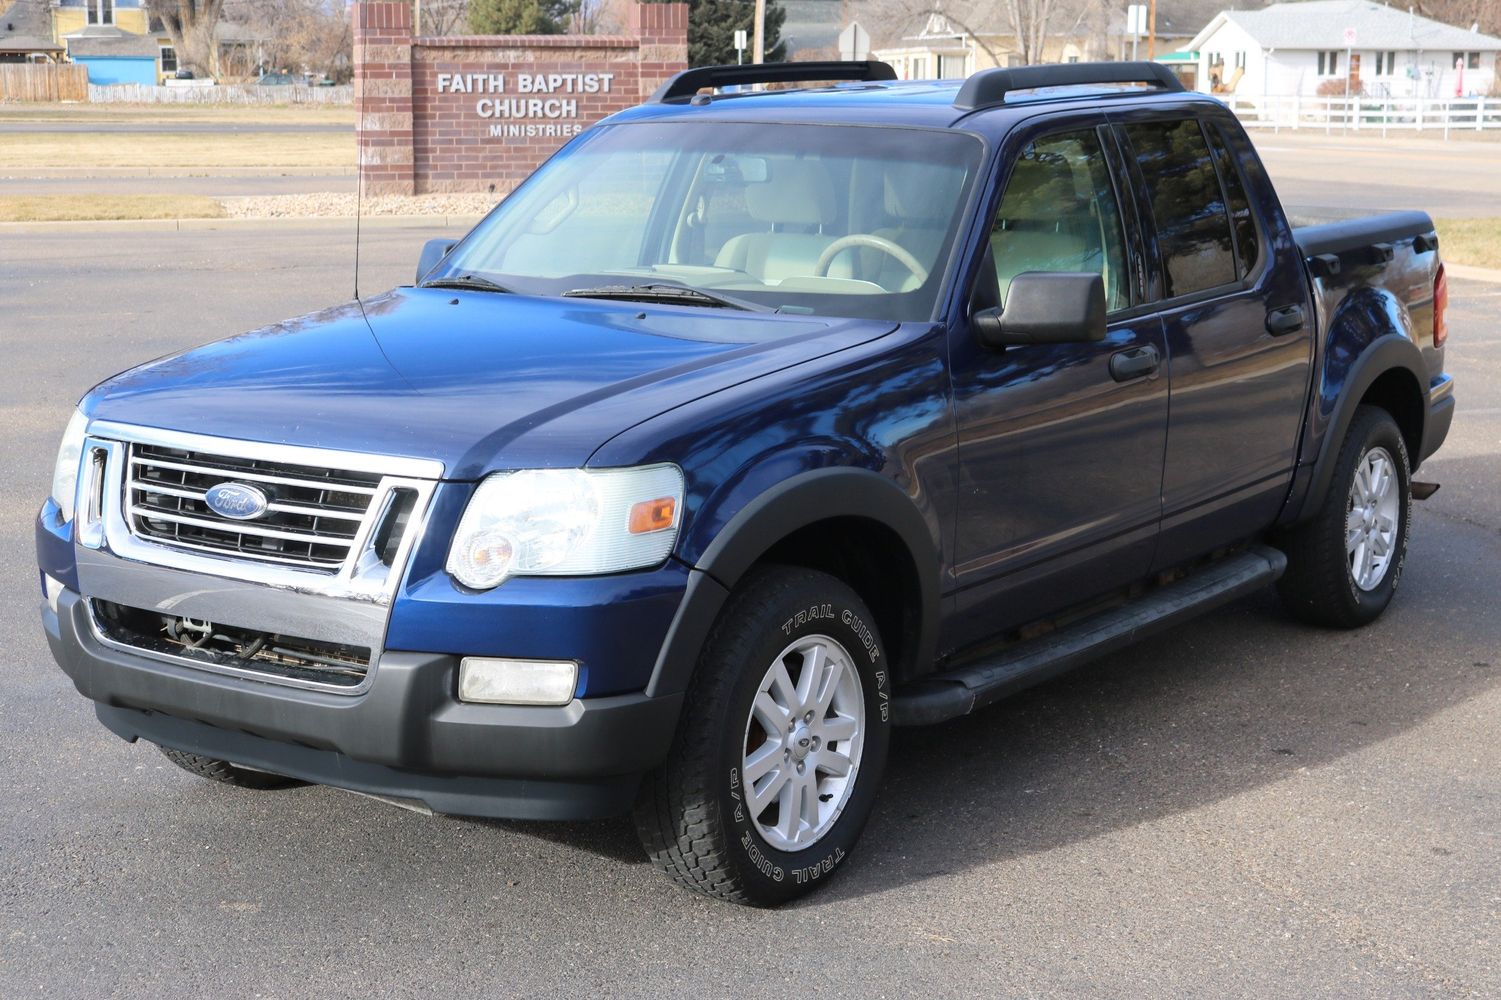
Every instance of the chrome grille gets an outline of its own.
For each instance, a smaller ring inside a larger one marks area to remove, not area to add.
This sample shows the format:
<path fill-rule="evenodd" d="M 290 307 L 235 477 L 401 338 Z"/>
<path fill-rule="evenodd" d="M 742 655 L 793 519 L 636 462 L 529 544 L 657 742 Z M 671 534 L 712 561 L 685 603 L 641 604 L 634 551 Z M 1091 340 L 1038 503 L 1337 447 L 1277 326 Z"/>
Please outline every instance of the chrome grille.
<path fill-rule="evenodd" d="M 348 562 L 368 520 L 383 513 L 373 507 L 382 481 L 378 474 L 234 457 L 132 442 L 128 448 L 124 512 L 132 534 L 157 543 L 305 569 L 337 572 Z M 258 486 L 271 499 L 266 513 L 252 522 L 226 518 L 209 509 L 204 496 L 214 485 L 240 481 Z"/>

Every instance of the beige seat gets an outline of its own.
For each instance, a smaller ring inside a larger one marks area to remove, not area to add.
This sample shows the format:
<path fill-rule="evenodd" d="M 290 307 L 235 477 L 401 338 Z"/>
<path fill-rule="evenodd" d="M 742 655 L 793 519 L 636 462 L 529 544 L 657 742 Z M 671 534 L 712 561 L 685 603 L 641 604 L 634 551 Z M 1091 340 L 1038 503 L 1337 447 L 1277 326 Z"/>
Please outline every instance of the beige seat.
<path fill-rule="evenodd" d="M 886 215 L 896 221 L 897 225 L 876 230 L 873 234 L 895 243 L 907 250 L 920 262 L 931 268 L 940 255 L 941 244 L 946 234 L 955 194 L 943 185 L 935 183 L 932 170 L 924 170 L 922 163 L 889 165 L 883 179 L 883 205 Z M 917 286 L 917 280 L 910 270 L 889 254 L 877 250 L 865 249 L 860 252 L 858 269 L 861 276 L 893 291 L 910 291 Z"/>
<path fill-rule="evenodd" d="M 755 221 L 768 225 L 768 231 L 740 234 L 727 241 L 716 256 L 716 266 L 740 269 L 761 280 L 774 283 L 788 277 L 813 275 L 820 255 L 836 238 L 821 231 L 837 217 L 834 185 L 824 164 L 811 160 L 769 160 L 767 181 L 745 187 L 746 210 Z M 829 272 L 836 276 L 841 275 L 840 261 Z M 815 232 L 789 232 L 786 227 L 794 227 Z M 848 275 L 848 264 L 841 271 Z"/>
<path fill-rule="evenodd" d="M 1105 264 L 1099 224 L 1089 200 L 1079 194 L 1067 163 L 1053 157 L 1019 159 L 1008 184 L 991 238 L 1001 301 L 1005 300 L 1011 282 L 1015 275 L 1031 271 L 1058 272 L 1104 272 Z"/>

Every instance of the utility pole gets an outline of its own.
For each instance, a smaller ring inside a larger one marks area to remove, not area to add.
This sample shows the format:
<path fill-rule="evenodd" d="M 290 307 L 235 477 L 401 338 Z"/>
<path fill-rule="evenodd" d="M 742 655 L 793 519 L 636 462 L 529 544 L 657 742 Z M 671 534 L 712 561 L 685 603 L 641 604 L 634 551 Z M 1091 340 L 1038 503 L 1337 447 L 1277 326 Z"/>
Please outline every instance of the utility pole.
<path fill-rule="evenodd" d="M 1148 27 L 1148 60 L 1155 60 L 1155 40 L 1157 0 L 1149 0 Z"/>
<path fill-rule="evenodd" d="M 753 41 L 753 63 L 759 64 L 764 62 L 764 38 L 765 0 L 756 0 L 754 12 Z"/>

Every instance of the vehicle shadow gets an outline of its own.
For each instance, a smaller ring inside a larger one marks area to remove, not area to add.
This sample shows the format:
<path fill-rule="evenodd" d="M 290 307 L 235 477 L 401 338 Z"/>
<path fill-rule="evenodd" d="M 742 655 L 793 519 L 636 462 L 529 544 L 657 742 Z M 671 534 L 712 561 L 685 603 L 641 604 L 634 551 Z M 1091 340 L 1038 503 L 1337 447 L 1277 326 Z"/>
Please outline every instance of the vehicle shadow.
<path fill-rule="evenodd" d="M 1438 570 L 1459 553 L 1415 552 L 1426 569 L 1409 577 L 1388 616 L 1372 628 L 1347 632 L 1313 629 L 1289 618 L 1270 590 L 967 718 L 939 727 L 897 731 L 886 785 L 849 873 L 805 905 L 854 897 L 981 864 L 1037 853 L 1210 804 L 1331 762 L 1396 734 L 1501 683 L 1501 629 L 1492 604 L 1501 576 L 1479 553 L 1472 556 L 1473 572 Z M 1443 633 L 1442 654 L 1425 637 Z"/>
<path fill-rule="evenodd" d="M 932 727 L 895 730 L 887 778 L 872 819 L 841 877 L 798 906 L 826 905 L 983 864 L 1045 851 L 1210 804 L 1331 761 L 1388 738 L 1501 682 L 1501 622 L 1489 603 L 1501 584 L 1493 543 L 1466 545 L 1463 531 L 1417 538 L 1398 599 L 1381 622 L 1364 630 L 1340 631 L 1312 628 L 1289 618 L 1270 589 L 963 719 Z M 645 862 L 630 820 L 593 823 L 473 822 L 578 848 L 633 865 Z"/>

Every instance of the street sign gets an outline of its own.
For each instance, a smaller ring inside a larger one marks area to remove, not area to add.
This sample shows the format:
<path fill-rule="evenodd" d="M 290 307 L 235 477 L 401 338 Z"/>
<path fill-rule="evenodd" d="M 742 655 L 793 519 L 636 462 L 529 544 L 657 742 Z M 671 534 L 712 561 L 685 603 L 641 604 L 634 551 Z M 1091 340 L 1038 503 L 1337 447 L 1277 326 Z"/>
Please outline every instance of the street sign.
<path fill-rule="evenodd" d="M 737 29 L 734 33 L 734 47 L 737 52 L 737 65 L 743 64 L 743 53 L 747 46 L 747 31 L 744 29 Z"/>
<path fill-rule="evenodd" d="M 1132 40 L 1132 60 L 1137 59 L 1139 39 L 1147 30 L 1147 6 L 1140 4 L 1132 4 L 1127 7 L 1126 31 Z"/>
<path fill-rule="evenodd" d="M 868 32 L 856 22 L 852 22 L 840 34 L 838 38 L 838 48 L 841 60 L 852 61 L 861 61 L 869 58 L 870 38 Z"/>

